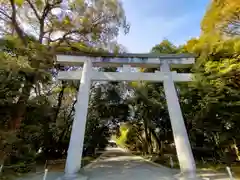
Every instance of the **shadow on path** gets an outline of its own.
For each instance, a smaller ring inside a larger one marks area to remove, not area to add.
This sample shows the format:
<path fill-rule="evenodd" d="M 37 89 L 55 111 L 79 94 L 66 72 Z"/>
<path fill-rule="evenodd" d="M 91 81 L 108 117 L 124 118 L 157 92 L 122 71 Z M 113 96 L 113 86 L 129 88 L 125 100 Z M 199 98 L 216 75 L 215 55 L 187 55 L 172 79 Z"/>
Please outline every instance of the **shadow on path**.
<path fill-rule="evenodd" d="M 123 179 L 130 180 L 148 180 L 146 179 L 157 180 L 161 179 L 164 180 L 170 180 L 175 179 L 174 176 L 178 171 L 173 170 L 165 167 L 160 168 L 152 165 L 148 163 L 140 157 L 131 154 L 126 152 L 120 148 L 108 148 L 106 152 L 95 162 L 94 162 L 85 168 L 85 172 L 89 179 L 90 180 L 125 180 Z"/>

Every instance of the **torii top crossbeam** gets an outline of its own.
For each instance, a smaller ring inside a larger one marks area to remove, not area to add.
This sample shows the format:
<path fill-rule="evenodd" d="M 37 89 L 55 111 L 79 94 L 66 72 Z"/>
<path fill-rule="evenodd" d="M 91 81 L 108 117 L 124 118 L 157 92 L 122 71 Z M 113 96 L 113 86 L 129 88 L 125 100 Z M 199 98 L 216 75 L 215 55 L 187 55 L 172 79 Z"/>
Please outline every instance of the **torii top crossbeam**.
<path fill-rule="evenodd" d="M 123 65 L 123 64 L 128 65 L 132 67 L 139 67 L 150 68 L 159 67 L 159 66 L 163 61 L 167 61 L 169 65 L 173 68 L 187 68 L 191 67 L 194 63 L 195 59 L 193 54 L 165 54 L 149 53 L 145 54 L 125 53 L 118 54 L 114 53 L 91 53 L 71 52 L 61 52 L 57 54 L 57 60 L 59 64 L 73 65 L 77 66 L 78 65 L 82 65 L 86 59 L 92 60 L 93 66 L 102 67 L 119 67 Z"/>

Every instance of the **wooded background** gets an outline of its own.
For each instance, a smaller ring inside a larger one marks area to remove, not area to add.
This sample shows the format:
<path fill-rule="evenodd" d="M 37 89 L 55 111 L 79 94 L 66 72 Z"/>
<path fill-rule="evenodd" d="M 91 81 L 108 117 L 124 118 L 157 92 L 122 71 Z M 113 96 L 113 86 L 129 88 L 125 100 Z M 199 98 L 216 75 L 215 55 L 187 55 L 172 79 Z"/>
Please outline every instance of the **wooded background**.
<path fill-rule="evenodd" d="M 74 0 L 68 3 L 61 0 L 0 0 L 0 46 L 1 50 L 0 55 L 0 165 L 24 165 L 52 159 L 61 159 L 66 157 L 73 118 L 75 113 L 76 95 L 79 85 L 79 81 L 56 81 L 58 69 L 65 70 L 76 67 L 61 67 L 56 64 L 55 51 L 81 51 L 90 53 L 99 52 L 127 52 L 126 48 L 116 42 L 116 38 L 120 31 L 128 32 L 130 27 L 120 1 L 98 0 L 96 4 L 87 3 L 82 0 Z M 181 46 L 176 46 L 166 39 L 152 48 L 149 52 L 160 53 L 193 53 L 197 56 L 194 68 L 183 71 L 194 73 L 194 82 L 176 85 L 182 110 L 194 155 L 197 161 L 206 161 L 231 164 L 240 160 L 239 148 L 240 140 L 240 1 L 235 0 L 212 0 L 201 23 L 201 36 L 191 39 Z M 139 151 L 148 154 L 157 154 L 161 156 L 168 154 L 175 155 L 174 142 L 162 83 L 136 82 L 127 83 L 121 82 L 102 83 L 94 82 L 92 83 L 84 145 L 84 156 L 93 155 L 96 149 L 103 149 L 113 135 L 117 137 L 117 141 L 134 151 Z M 101 68 L 100 71 L 116 71 L 116 68 Z M 140 69 L 145 72 L 153 72 L 157 69 Z"/>

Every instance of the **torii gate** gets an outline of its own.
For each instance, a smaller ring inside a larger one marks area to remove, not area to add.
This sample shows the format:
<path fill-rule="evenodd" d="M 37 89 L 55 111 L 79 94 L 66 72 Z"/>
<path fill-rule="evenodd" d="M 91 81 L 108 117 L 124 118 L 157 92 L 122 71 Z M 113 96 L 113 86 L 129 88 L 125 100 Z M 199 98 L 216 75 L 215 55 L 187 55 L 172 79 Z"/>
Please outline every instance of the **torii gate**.
<path fill-rule="evenodd" d="M 85 54 L 73 52 L 68 53 L 63 53 L 57 54 L 57 62 L 61 64 L 77 66 L 83 66 L 83 70 L 69 71 L 60 71 L 58 74 L 58 79 L 65 80 L 80 80 L 80 85 L 78 94 L 75 114 L 68 151 L 65 172 L 66 177 L 76 177 L 81 167 L 81 162 L 85 129 L 88 108 L 90 85 L 91 87 L 91 81 L 136 81 L 143 80 L 141 81 L 163 82 L 169 114 L 171 122 L 177 154 L 180 166 L 181 172 L 186 173 L 195 174 L 196 167 L 184 122 L 174 82 L 187 82 L 191 81 L 191 74 L 187 73 L 177 73 L 170 70 L 170 68 L 186 68 L 191 67 L 195 60 L 194 56 L 190 54 L 112 54 Z M 123 72 L 99 72 L 93 69 L 93 67 L 123 67 Z M 157 71 L 154 73 L 131 72 L 131 67 L 158 68 L 159 66 L 161 71 Z"/>

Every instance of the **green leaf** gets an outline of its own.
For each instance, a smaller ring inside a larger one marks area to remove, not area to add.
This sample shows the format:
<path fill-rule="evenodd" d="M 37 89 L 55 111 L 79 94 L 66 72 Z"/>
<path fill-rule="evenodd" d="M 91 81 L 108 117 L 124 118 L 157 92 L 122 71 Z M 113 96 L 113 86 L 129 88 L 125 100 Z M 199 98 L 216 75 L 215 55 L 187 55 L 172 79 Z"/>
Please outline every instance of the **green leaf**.
<path fill-rule="evenodd" d="M 71 24 L 71 19 L 67 16 L 66 16 L 63 22 L 65 24 L 63 25 L 67 25 Z"/>
<path fill-rule="evenodd" d="M 42 0 L 36 0 L 36 6 L 41 9 L 42 9 L 43 5 L 44 5 Z"/>
<path fill-rule="evenodd" d="M 24 0 L 15 0 L 15 4 L 19 6 L 23 6 L 22 5 L 24 2 Z"/>

